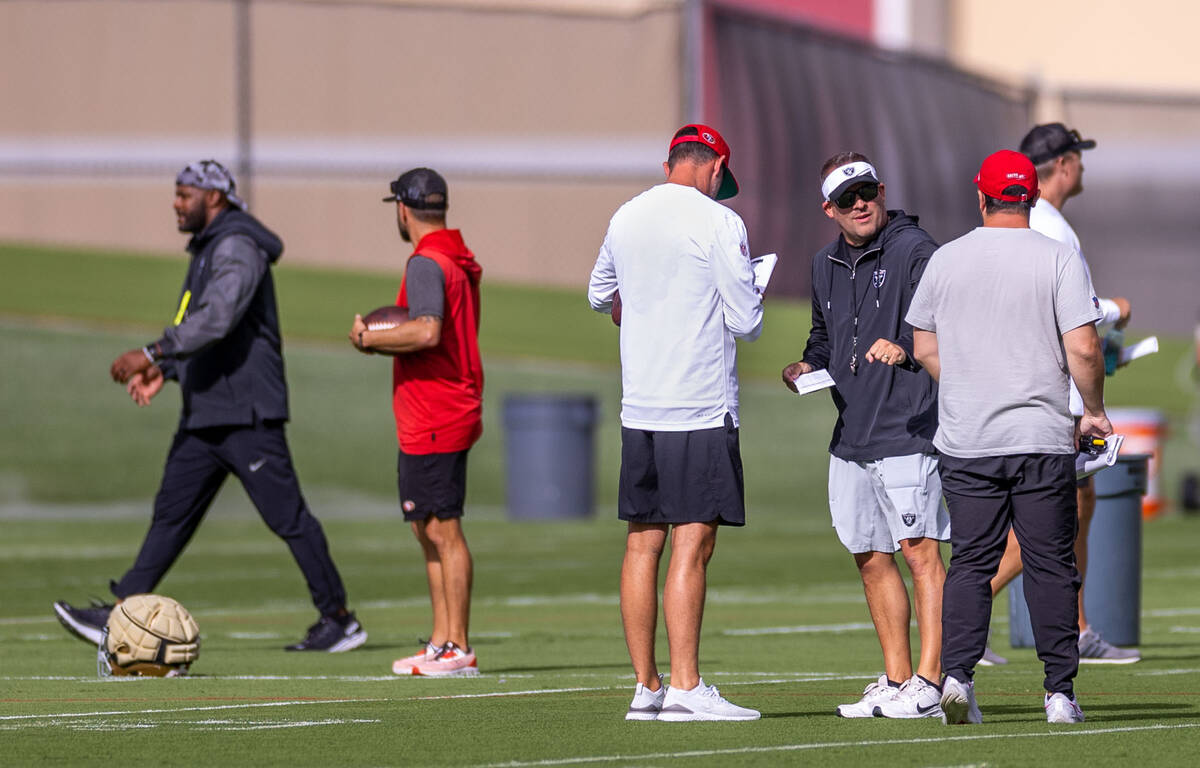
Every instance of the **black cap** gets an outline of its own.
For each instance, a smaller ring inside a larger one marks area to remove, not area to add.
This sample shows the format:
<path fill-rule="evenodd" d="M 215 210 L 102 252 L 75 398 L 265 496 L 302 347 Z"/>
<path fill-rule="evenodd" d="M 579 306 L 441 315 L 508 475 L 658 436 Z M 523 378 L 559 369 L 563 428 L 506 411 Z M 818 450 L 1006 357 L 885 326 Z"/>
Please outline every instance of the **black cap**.
<path fill-rule="evenodd" d="M 390 183 L 391 196 L 383 198 L 383 202 L 399 202 L 410 208 L 421 210 L 446 210 L 448 206 L 448 189 L 444 178 L 434 170 L 427 168 L 416 168 L 406 172 Z"/>
<path fill-rule="evenodd" d="M 1036 166 L 1060 156 L 1068 152 L 1094 148 L 1097 143 L 1092 139 L 1082 139 L 1078 130 L 1068 129 L 1062 123 L 1051 123 L 1036 126 L 1028 132 L 1021 142 L 1020 151 L 1029 157 L 1032 163 Z"/>

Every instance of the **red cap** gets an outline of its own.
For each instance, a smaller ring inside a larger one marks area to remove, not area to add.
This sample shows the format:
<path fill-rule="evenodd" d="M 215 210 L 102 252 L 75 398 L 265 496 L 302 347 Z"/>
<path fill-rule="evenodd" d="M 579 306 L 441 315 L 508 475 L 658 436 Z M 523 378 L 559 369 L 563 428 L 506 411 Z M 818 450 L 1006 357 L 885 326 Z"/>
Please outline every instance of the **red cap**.
<path fill-rule="evenodd" d="M 987 157 L 984 161 L 975 179 L 975 183 L 979 190 L 989 197 L 1008 202 L 1025 202 L 1031 200 L 1038 190 L 1038 181 L 1034 165 L 1026 155 L 1010 150 L 1000 150 Z M 1012 186 L 1020 186 L 1026 191 L 1019 194 L 1004 194 L 1004 190 Z"/>
<path fill-rule="evenodd" d="M 737 194 L 739 187 L 729 166 L 731 152 L 728 144 L 714 128 L 701 124 L 690 124 L 680 129 L 693 128 L 697 130 L 697 134 L 680 136 L 672 140 L 669 146 L 668 152 L 679 144 L 689 142 L 699 142 L 710 148 L 720 156 L 725 158 L 723 180 L 715 199 L 720 200 L 730 198 Z"/>

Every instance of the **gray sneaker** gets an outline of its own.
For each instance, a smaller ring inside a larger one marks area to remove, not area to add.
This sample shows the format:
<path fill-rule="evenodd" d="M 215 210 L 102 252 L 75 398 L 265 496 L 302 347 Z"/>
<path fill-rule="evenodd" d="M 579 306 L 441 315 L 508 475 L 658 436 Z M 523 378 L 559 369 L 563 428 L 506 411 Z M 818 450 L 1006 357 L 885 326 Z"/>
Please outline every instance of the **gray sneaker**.
<path fill-rule="evenodd" d="M 634 696 L 625 716 L 625 720 L 636 720 L 645 721 L 658 719 L 666 693 L 666 687 L 662 682 L 663 677 L 660 673 L 659 678 L 660 688 L 656 691 L 651 691 L 641 683 L 637 683 Z"/>
<path fill-rule="evenodd" d="M 1085 717 L 1075 698 L 1062 693 L 1050 694 L 1046 693 L 1044 703 L 1044 707 L 1048 723 L 1077 723 L 1084 722 Z"/>
<path fill-rule="evenodd" d="M 1124 649 L 1116 647 L 1104 640 L 1098 631 L 1090 627 L 1080 634 L 1078 641 L 1079 659 L 1080 663 L 1101 664 L 1128 664 L 1137 662 L 1141 660 L 1140 652 L 1136 649 Z"/>
<path fill-rule="evenodd" d="M 1006 665 L 1008 662 L 1007 658 L 999 655 L 992 650 L 989 645 L 985 647 L 983 655 L 978 662 L 978 666 L 995 666 Z"/>
<path fill-rule="evenodd" d="M 977 724 L 982 723 L 982 715 L 975 698 L 973 682 L 962 682 L 951 676 L 947 676 L 943 681 L 940 705 L 943 712 L 942 720 L 944 724 Z"/>

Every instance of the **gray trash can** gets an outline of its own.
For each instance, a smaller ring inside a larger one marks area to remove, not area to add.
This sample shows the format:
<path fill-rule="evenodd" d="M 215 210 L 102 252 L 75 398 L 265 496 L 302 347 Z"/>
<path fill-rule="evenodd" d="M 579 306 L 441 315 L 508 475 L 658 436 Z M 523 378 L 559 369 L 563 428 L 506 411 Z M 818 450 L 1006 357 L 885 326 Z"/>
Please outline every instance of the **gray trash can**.
<path fill-rule="evenodd" d="M 505 430 L 506 498 L 509 518 L 525 520 L 577 519 L 593 515 L 594 434 L 599 412 L 595 398 L 589 395 L 550 394 L 506 395 L 503 404 L 503 421 Z"/>
<path fill-rule="evenodd" d="M 1149 455 L 1144 454 L 1119 455 L 1115 465 L 1095 474 L 1096 506 L 1088 537 L 1088 573 L 1084 592 L 1085 610 L 1089 621 L 1110 643 L 1120 646 L 1140 645 L 1140 626 L 1142 498 L 1147 489 Z M 1035 647 L 1034 638 L 1023 590 L 1023 579 L 1019 577 L 1008 586 L 1009 602 L 1010 640 L 1012 647 Z"/>

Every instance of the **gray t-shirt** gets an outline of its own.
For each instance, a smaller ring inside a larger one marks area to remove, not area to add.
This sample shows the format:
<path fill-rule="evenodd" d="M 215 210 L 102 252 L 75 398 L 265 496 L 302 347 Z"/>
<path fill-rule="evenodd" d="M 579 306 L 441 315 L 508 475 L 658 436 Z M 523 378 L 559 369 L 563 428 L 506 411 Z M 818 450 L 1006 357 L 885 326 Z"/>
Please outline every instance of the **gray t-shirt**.
<path fill-rule="evenodd" d="M 424 316 L 444 318 L 445 277 L 437 262 L 427 257 L 418 255 L 409 260 L 406 270 L 406 292 L 410 319 Z"/>
<path fill-rule="evenodd" d="M 1081 260 L 1070 247 L 1029 229 L 981 227 L 941 247 L 932 255 L 905 318 L 914 328 L 936 332 L 941 372 L 939 384 L 939 425 L 933 444 L 946 455 L 965 458 L 1034 453 L 1073 454 L 1073 419 L 1068 409 L 1068 372 L 1061 334 L 1100 319 Z"/>

